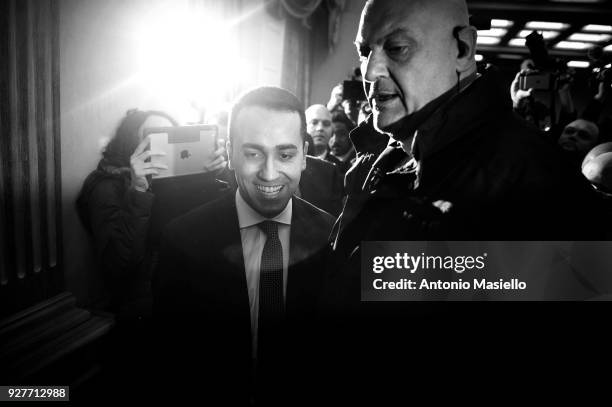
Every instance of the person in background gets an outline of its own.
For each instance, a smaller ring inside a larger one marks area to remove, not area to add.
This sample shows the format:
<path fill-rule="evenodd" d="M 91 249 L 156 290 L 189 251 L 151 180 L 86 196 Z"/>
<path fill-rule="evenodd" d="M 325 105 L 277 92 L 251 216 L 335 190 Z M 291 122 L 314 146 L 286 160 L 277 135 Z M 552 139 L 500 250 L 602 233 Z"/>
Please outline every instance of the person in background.
<path fill-rule="evenodd" d="M 330 113 L 332 114 L 336 112 L 344 112 L 344 109 L 342 105 L 343 97 L 343 84 L 339 83 L 333 88 L 330 94 L 330 98 L 326 106 Z"/>
<path fill-rule="evenodd" d="M 142 111 L 134 109 L 128 112 L 119 125 L 114 136 L 107 145 L 96 168 L 85 180 L 76 202 L 77 210 L 82 223 L 93 239 L 97 263 L 110 295 L 109 310 L 116 313 L 121 317 L 132 318 L 150 313 L 150 277 L 146 257 L 147 248 L 146 244 L 150 218 L 154 195 L 151 189 L 150 176 L 167 168 L 163 165 L 147 162 L 148 158 L 156 155 L 147 150 L 149 140 L 143 137 L 144 127 L 171 126 L 177 125 L 176 121 L 166 113 L 158 111 Z"/>
<path fill-rule="evenodd" d="M 363 100 L 364 99 L 356 100 L 352 100 L 345 97 L 343 83 L 338 83 L 332 90 L 330 94 L 330 98 L 328 101 L 326 106 L 331 113 L 342 112 L 349 117 L 351 121 L 358 122 L 359 115 Z M 359 66 L 356 66 L 349 77 L 348 81 L 362 82 L 362 77 L 361 70 Z"/>
<path fill-rule="evenodd" d="M 355 150 L 349 137 L 349 133 L 356 125 L 342 112 L 336 112 L 332 114 L 332 124 L 333 134 L 329 143 L 331 154 L 338 159 L 341 172 L 345 174 L 355 161 Z"/>
<path fill-rule="evenodd" d="M 105 354 L 100 370 L 102 377 L 113 375 L 106 380 L 116 384 L 116 390 L 125 393 L 134 389 L 143 389 L 150 384 L 154 350 L 151 345 L 152 333 L 150 329 L 152 310 L 151 276 L 153 257 L 150 235 L 155 198 L 151 176 L 165 170 L 166 166 L 148 162 L 148 158 L 159 155 L 148 152 L 149 139 L 142 136 L 146 127 L 165 127 L 179 125 L 172 117 L 162 111 L 141 111 L 133 108 L 120 122 L 113 137 L 106 146 L 95 170 L 86 177 L 76 202 L 77 212 L 84 227 L 90 235 L 94 250 L 97 269 L 102 276 L 109 302 L 101 305 L 104 310 L 113 314 L 116 322 L 107 339 L 111 352 Z"/>
<path fill-rule="evenodd" d="M 607 125 L 610 121 L 603 113 L 603 107 L 608 97 L 609 93 L 610 84 L 600 80 L 596 85 L 597 91 L 578 119 L 576 114 L 567 116 L 566 123 L 560 123 L 559 126 L 563 126 L 561 131 L 554 135 L 557 143 L 564 153 L 571 165 L 576 168 L 580 167 L 583 160 L 589 151 L 599 144 L 610 140 L 606 136 Z M 567 96 L 571 99 L 571 95 Z"/>
<path fill-rule="evenodd" d="M 595 93 L 579 116 L 572 95 L 573 70 L 569 69 L 558 80 L 558 87 L 557 92 L 560 107 L 559 116 L 554 122 L 550 117 L 549 108 L 534 98 L 534 89 L 520 89 L 520 78 L 534 69 L 532 60 L 528 59 L 521 64 L 521 69 L 512 82 L 510 90 L 514 110 L 523 118 L 541 130 L 546 138 L 558 146 L 572 168 L 579 168 L 587 152 L 599 143 L 603 141 L 600 136 L 600 128 L 606 119 L 602 116 L 603 106 L 609 92 L 609 85 L 603 76 L 595 79 Z"/>
<path fill-rule="evenodd" d="M 324 105 L 316 104 L 307 108 L 305 113 L 307 125 L 307 133 L 312 137 L 314 146 L 314 156 L 337 165 L 339 165 L 339 161 L 330 153 L 329 144 L 332 134 L 332 127 L 331 114 L 327 108 Z"/>
<path fill-rule="evenodd" d="M 551 125 L 551 120 L 548 107 L 534 96 L 534 89 L 520 89 L 520 78 L 535 69 L 533 60 L 529 59 L 522 60 L 520 71 L 516 75 L 511 84 L 510 93 L 513 104 L 513 108 L 516 113 L 530 123 L 541 130 L 545 130 L 546 127 Z M 566 97 L 568 85 L 558 91 L 561 98 L 561 112 L 568 111 L 573 113 L 573 105 L 570 104 L 572 101 Z"/>
<path fill-rule="evenodd" d="M 565 126 L 557 142 L 559 146 L 564 152 L 569 160 L 577 167 L 581 164 L 584 158 L 589 151 L 599 143 L 600 138 L 599 134 L 600 132 L 597 124 L 589 120 L 581 119 L 577 119 Z"/>

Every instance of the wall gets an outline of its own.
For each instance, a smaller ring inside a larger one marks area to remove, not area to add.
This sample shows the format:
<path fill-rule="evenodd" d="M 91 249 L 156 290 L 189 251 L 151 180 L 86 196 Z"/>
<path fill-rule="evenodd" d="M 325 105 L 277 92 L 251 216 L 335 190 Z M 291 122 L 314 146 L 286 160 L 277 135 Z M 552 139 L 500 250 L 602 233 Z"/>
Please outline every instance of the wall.
<path fill-rule="evenodd" d="M 321 103 L 325 104 L 329 99 L 332 88 L 337 84 L 348 78 L 355 67 L 359 65 L 359 60 L 355 49 L 354 42 L 358 27 L 362 7 L 364 2 L 352 0 L 346 2 L 346 8 L 342 16 L 339 40 L 335 50 L 331 54 L 324 50 L 314 50 L 311 78 L 310 104 Z"/>
<path fill-rule="evenodd" d="M 100 298 L 101 281 L 96 272 L 89 240 L 77 217 L 74 202 L 85 178 L 95 167 L 100 157 L 101 146 L 105 138 L 111 137 L 119 121 L 130 108 L 166 110 L 182 122 L 192 119 L 184 107 L 157 94 L 138 74 L 141 65 L 138 60 L 140 42 L 135 34 L 153 10 L 166 7 L 177 8 L 186 6 L 190 0 L 62 0 L 60 4 L 60 70 L 62 186 L 66 288 L 75 294 L 81 304 L 90 305 Z M 283 35 L 283 23 L 272 19 L 261 9 L 250 14 L 245 23 L 246 35 L 256 43 L 266 45 L 242 57 L 244 62 L 255 76 L 249 77 L 244 86 L 252 86 L 261 83 L 279 85 L 281 76 L 280 69 L 274 71 L 273 66 L 281 66 Z M 249 9 L 255 8 L 261 1 L 248 2 Z M 170 55 L 172 50 L 161 50 L 160 56 Z M 211 55 L 211 63 L 223 63 Z"/>

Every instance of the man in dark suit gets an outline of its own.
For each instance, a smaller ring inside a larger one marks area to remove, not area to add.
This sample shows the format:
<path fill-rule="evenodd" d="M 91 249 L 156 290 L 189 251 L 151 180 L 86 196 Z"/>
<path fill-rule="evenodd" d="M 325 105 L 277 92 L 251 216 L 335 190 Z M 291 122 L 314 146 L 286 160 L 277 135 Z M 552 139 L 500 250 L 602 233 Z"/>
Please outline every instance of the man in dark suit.
<path fill-rule="evenodd" d="M 261 403 L 282 400 L 281 394 L 302 383 L 295 376 L 308 360 L 309 316 L 313 313 L 321 282 L 321 259 L 333 221 L 331 216 L 294 195 L 299 185 L 301 173 L 306 167 L 305 117 L 300 102 L 290 93 L 280 88 L 264 87 L 248 92 L 238 100 L 231 112 L 228 146 L 229 167 L 234 170 L 238 188 L 170 223 L 162 237 L 160 262 L 154 286 L 154 312 L 159 324 L 165 358 L 161 361 L 167 374 L 184 388 L 194 384 L 206 399 L 219 399 L 228 404 L 248 402 L 250 397 Z M 189 373 L 195 369 L 200 373 L 195 376 Z"/>
<path fill-rule="evenodd" d="M 334 156 L 340 161 L 339 168 L 344 175 L 349 170 L 355 161 L 356 157 L 356 151 L 350 139 L 349 134 L 356 126 L 344 112 L 334 112 L 332 115 L 332 122 L 333 134 L 329 144 L 331 153 Z"/>

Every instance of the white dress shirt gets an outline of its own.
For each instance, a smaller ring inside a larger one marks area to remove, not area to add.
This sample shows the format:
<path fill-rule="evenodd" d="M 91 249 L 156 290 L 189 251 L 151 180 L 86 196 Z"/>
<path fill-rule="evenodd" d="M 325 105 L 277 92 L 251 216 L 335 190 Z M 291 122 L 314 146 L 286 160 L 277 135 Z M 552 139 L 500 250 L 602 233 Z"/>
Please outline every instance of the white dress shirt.
<path fill-rule="evenodd" d="M 290 200 L 284 210 L 274 218 L 266 218 L 254 210 L 243 198 L 237 189 L 235 199 L 240 231 L 250 308 L 252 337 L 253 343 L 253 356 L 256 356 L 258 323 L 260 266 L 263 249 L 267 238 L 265 233 L 258 227 L 259 223 L 269 220 L 278 222 L 278 235 L 282 246 L 283 262 L 283 297 L 286 301 L 286 294 L 289 258 L 290 235 L 292 212 L 292 200 Z"/>

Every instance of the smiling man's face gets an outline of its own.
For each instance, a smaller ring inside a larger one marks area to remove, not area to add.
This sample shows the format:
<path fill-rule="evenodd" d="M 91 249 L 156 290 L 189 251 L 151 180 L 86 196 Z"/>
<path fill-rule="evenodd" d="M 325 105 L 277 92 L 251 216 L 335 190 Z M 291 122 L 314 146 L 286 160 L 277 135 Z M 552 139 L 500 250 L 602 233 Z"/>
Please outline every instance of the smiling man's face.
<path fill-rule="evenodd" d="M 282 212 L 298 187 L 301 175 L 306 166 L 305 145 L 301 133 L 300 116 L 295 112 L 273 110 L 256 106 L 242 108 L 236 119 L 236 131 L 228 145 L 229 159 L 229 167 L 235 171 L 236 178 L 241 196 L 251 207 L 263 216 L 270 218 Z"/>
<path fill-rule="evenodd" d="M 355 43 L 360 57 L 364 82 L 369 91 L 369 99 L 374 116 L 375 127 L 380 131 L 384 131 L 391 125 L 406 116 L 416 112 L 457 84 L 456 65 L 457 43 L 453 35 L 453 22 L 441 1 L 411 0 L 402 1 L 374 0 L 365 5 Z"/>

